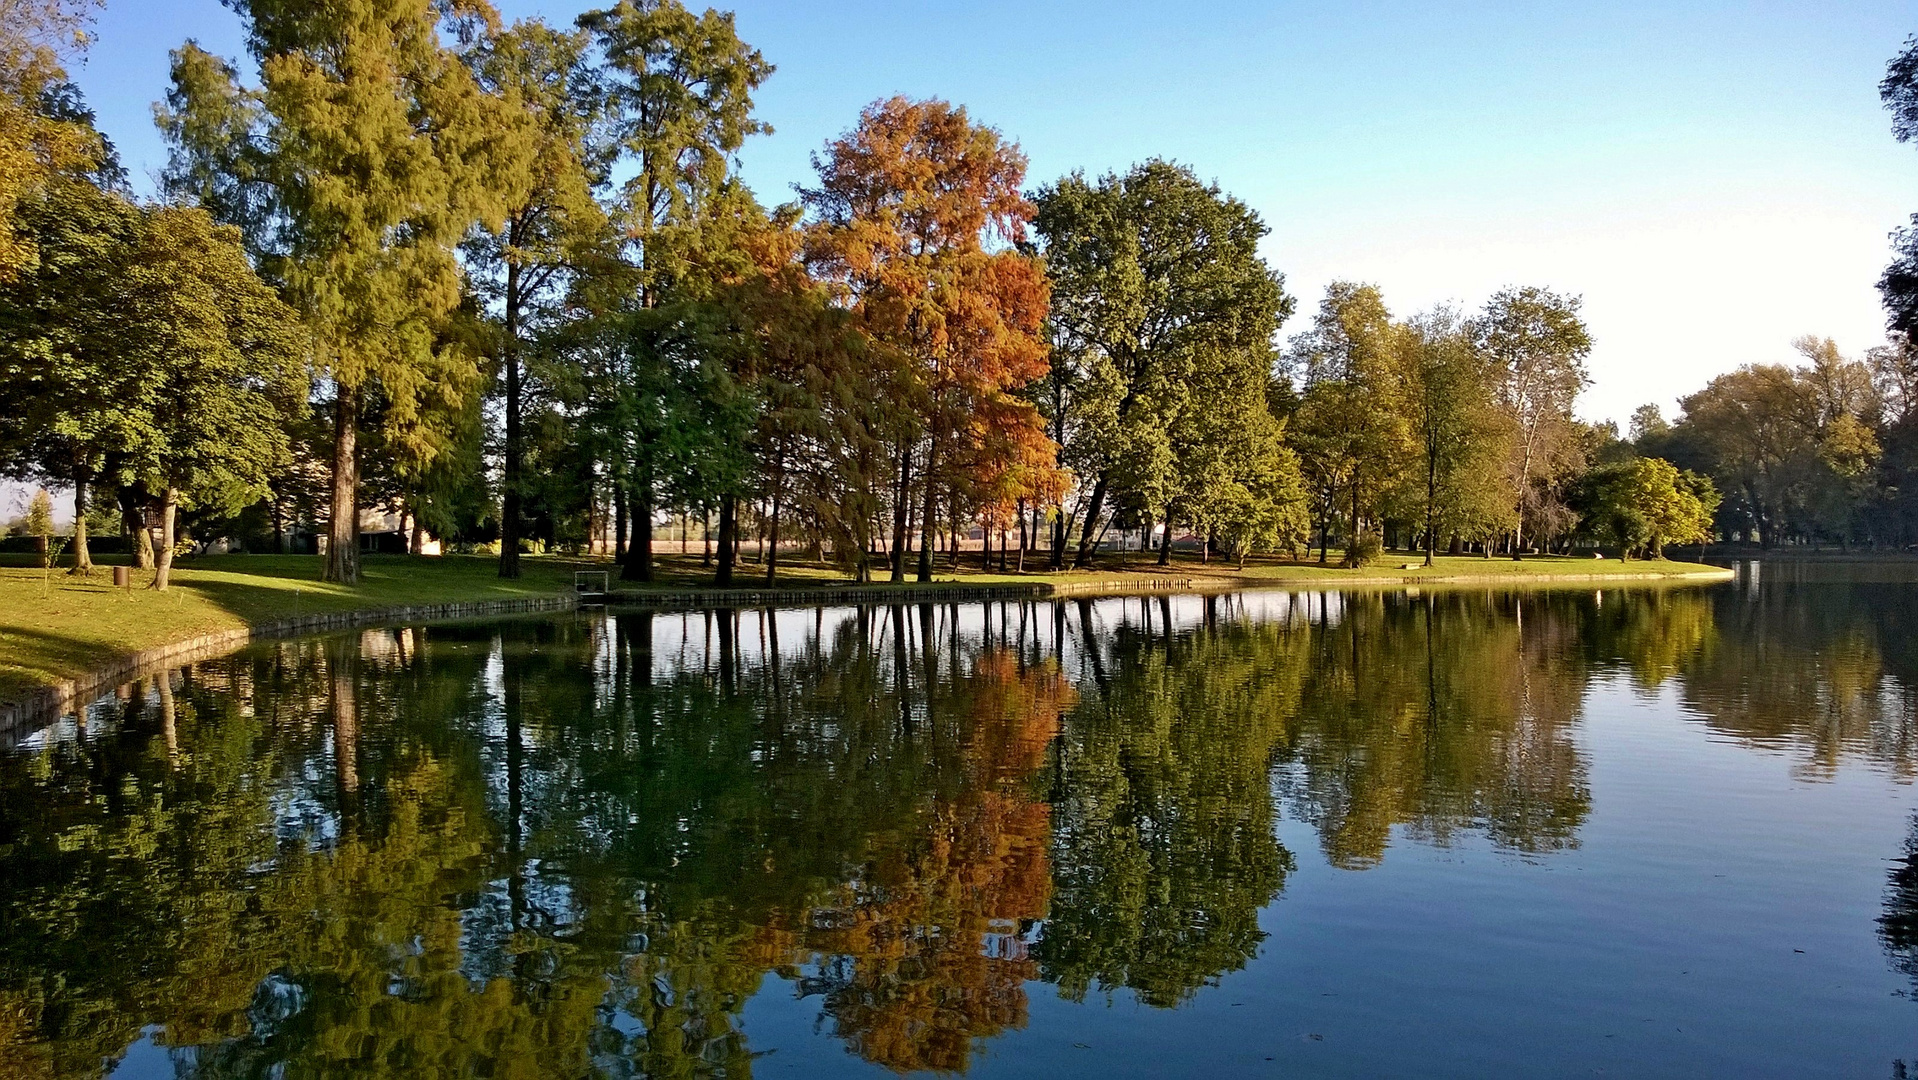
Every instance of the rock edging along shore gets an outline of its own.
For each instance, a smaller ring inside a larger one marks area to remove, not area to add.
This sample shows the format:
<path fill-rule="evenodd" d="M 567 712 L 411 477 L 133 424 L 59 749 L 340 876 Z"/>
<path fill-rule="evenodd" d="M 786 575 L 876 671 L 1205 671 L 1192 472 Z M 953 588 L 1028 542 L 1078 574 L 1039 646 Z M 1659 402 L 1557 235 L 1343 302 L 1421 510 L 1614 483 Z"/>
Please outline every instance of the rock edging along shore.
<path fill-rule="evenodd" d="M 51 719 L 122 684 L 164 670 L 236 651 L 253 641 L 391 622 L 470 618 L 509 614 L 566 611 L 578 607 L 578 596 L 570 592 L 518 599 L 406 605 L 307 615 L 189 637 L 118 657 L 84 674 L 34 689 L 21 701 L 0 702 L 0 735 L 23 726 Z"/>

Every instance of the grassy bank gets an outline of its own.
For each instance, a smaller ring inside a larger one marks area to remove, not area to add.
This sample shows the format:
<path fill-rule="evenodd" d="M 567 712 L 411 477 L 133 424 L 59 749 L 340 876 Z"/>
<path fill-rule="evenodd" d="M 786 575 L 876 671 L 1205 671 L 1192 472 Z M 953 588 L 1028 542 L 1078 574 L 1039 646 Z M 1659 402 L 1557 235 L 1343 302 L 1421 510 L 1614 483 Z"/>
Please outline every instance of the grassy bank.
<path fill-rule="evenodd" d="M 575 569 L 608 568 L 607 562 L 526 557 L 522 579 L 502 582 L 491 558 L 450 556 L 442 558 L 368 557 L 362 583 L 350 588 L 318 581 L 320 560 L 312 556 L 213 556 L 175 564 L 173 589 L 164 594 L 112 588 L 110 571 L 102 567 L 86 579 L 26 566 L 31 557 L 12 557 L 0 570 L 0 701 L 13 700 L 30 688 L 84 673 L 106 660 L 192 636 L 305 615 L 411 605 L 518 599 L 569 590 Z M 1536 557 L 1520 560 L 1442 556 L 1434 568 L 1402 569 L 1417 557 L 1396 555 L 1359 571 L 1272 559 L 1251 562 L 1241 572 L 1229 564 L 1180 557 L 1167 569 L 1142 559 L 1072 573 L 986 574 L 974 566 L 955 571 L 941 558 L 937 584 L 981 585 L 1034 584 L 1119 590 L 1175 581 L 1206 588 L 1289 584 L 1335 586 L 1344 583 L 1491 578 L 1514 584 L 1568 577 L 1686 573 L 1706 569 L 1696 564 Z M 634 591 L 710 588 L 710 572 L 696 555 L 662 557 L 658 583 Z M 844 587 L 844 575 L 832 567 L 802 564 L 781 569 L 778 588 Z M 739 570 L 740 587 L 765 588 L 763 571 L 749 559 Z M 869 587 L 877 594 L 914 589 L 914 585 Z M 149 576 L 135 571 L 136 587 Z"/>
<path fill-rule="evenodd" d="M 520 598 L 571 589 L 573 565 L 556 560 L 527 560 L 525 576 L 517 581 L 500 581 L 494 561 L 476 558 L 410 559 L 403 557 L 368 557 L 361 584 L 351 587 L 319 582 L 320 559 L 300 556 L 219 556 L 177 563 L 167 593 L 113 589 L 110 570 L 101 568 L 85 579 L 16 566 L 0 567 L 0 700 L 14 700 L 23 690 L 88 671 L 106 658 L 136 652 L 182 638 L 297 616 L 393 606 Z M 136 587 L 151 575 L 135 571 Z"/>

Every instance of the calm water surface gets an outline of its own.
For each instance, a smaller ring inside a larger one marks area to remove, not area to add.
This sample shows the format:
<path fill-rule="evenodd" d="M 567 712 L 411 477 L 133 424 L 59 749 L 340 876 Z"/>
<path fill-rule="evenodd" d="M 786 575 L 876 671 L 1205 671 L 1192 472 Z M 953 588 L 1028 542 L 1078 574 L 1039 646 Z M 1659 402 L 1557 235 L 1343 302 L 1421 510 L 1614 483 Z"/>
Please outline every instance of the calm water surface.
<path fill-rule="evenodd" d="M 387 629 L 277 643 L 138 683 L 0 752 L 0 1077 L 236 1077 L 833 1077 L 928 1071 L 975 1076 L 1918 1076 L 1918 584 L 1783 581 L 1775 574 L 1712 589 L 1178 597 L 1085 602 L 607 614 Z"/>

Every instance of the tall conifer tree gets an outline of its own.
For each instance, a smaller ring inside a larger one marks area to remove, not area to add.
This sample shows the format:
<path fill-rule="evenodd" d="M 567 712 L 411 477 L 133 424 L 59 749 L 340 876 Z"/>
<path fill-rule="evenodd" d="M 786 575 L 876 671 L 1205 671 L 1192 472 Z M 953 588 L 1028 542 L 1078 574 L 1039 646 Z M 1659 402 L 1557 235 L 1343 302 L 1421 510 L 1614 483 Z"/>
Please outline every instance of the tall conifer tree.
<path fill-rule="evenodd" d="M 454 248 L 477 220 L 496 226 L 502 212 L 488 179 L 489 147 L 500 127 L 477 83 L 442 34 L 471 37 L 497 21 L 486 0 L 229 0 L 246 20 L 248 47 L 261 68 L 258 89 L 241 88 L 233 68 L 189 42 L 174 54 L 173 87 L 156 116 L 174 147 L 165 185 L 176 196 L 191 197 L 250 231 L 251 245 L 312 331 L 312 368 L 332 387 L 333 441 L 326 580 L 358 581 L 359 434 L 366 395 L 379 393 L 389 442 L 401 454 L 428 461 L 440 450 L 445 426 L 419 422 L 437 406 L 455 405 L 475 389 L 479 369 L 469 349 L 439 330 L 461 301 L 462 276 Z"/>

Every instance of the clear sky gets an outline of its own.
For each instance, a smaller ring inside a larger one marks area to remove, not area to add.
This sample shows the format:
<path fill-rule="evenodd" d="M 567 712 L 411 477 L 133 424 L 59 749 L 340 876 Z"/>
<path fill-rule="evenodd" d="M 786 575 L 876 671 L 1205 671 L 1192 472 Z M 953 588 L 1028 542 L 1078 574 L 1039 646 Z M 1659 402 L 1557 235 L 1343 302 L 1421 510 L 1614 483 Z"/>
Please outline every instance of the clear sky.
<path fill-rule="evenodd" d="M 1182 161 L 1255 207 L 1272 230 L 1263 250 L 1300 301 L 1297 331 L 1331 279 L 1376 281 L 1400 315 L 1446 300 L 1474 307 L 1503 284 L 1538 284 L 1581 295 L 1596 342 L 1584 415 L 1623 420 L 1638 403 L 1673 401 L 1741 362 L 1790 360 L 1792 337 L 1829 334 L 1849 353 L 1884 340 L 1874 282 L 1888 256 L 1887 232 L 1918 209 L 1918 150 L 1894 143 L 1875 91 L 1886 61 L 1918 26 L 1918 4 L 1848 0 L 1844 4 L 1376 3 L 883 3 L 872 0 L 739 0 L 738 28 L 778 69 L 759 95 L 762 116 L 776 128 L 744 151 L 744 175 L 766 202 L 784 201 L 809 174 L 809 153 L 852 124 L 864 103 L 896 93 L 949 98 L 1023 145 L 1035 184 L 1078 168 L 1097 174 L 1155 155 Z M 214 0 L 107 0 L 95 49 L 75 75 L 142 188 L 165 158 L 149 110 L 165 89 L 167 51 L 189 37 L 236 59 L 241 50 L 238 19 Z M 567 22 L 588 4 L 567 0 L 496 0 L 506 14 Z"/>

